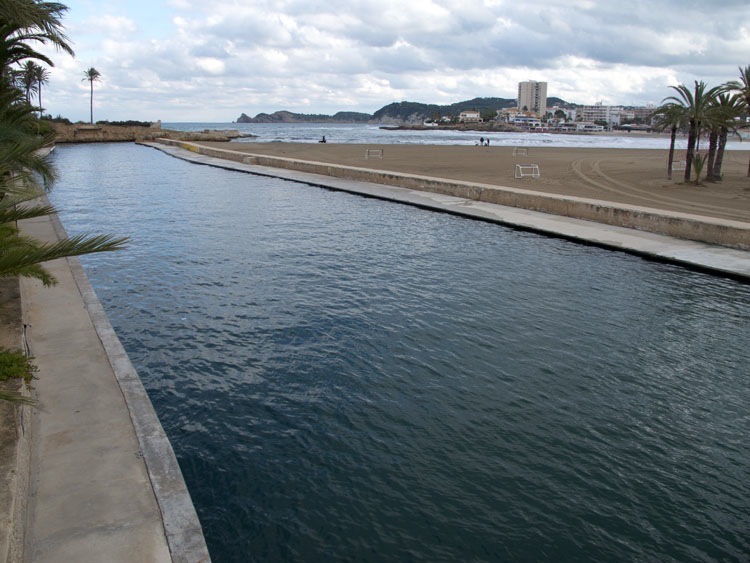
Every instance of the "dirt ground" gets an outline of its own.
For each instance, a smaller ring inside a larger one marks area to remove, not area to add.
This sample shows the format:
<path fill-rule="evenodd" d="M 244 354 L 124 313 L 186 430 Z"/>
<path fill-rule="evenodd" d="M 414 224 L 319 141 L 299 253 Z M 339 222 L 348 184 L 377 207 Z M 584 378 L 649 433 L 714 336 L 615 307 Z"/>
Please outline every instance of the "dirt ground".
<path fill-rule="evenodd" d="M 548 193 L 560 194 L 741 221 L 750 223 L 750 179 L 747 175 L 750 150 L 727 151 L 724 158 L 722 182 L 699 185 L 683 183 L 684 171 L 674 171 L 672 181 L 667 178 L 667 150 L 640 149 L 528 148 L 525 155 L 514 155 L 514 146 L 375 145 L 300 143 L 273 143 L 241 142 L 219 143 L 204 142 L 203 144 L 237 151 L 405 173 L 520 188 Z M 515 164 L 538 164 L 541 178 L 514 178 Z M 382 158 L 365 158 L 366 149 L 382 149 Z M 684 151 L 675 154 L 675 161 L 684 160 Z"/>

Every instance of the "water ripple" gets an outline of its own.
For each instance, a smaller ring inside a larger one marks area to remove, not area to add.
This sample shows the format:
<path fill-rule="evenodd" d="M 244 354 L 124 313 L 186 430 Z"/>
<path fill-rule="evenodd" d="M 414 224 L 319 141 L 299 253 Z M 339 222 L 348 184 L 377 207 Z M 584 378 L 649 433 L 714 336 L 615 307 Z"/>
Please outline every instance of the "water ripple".
<path fill-rule="evenodd" d="M 623 255 L 459 218 L 289 183 L 189 165 L 139 146 L 63 147 L 56 153 L 61 180 L 53 196 L 68 231 L 112 231 L 134 238 L 128 252 L 84 258 L 86 270 L 151 397 L 174 446 L 216 561 L 497 561 L 501 560 L 614 561 L 746 560 L 750 549 L 749 422 L 750 288 L 745 285 Z"/>

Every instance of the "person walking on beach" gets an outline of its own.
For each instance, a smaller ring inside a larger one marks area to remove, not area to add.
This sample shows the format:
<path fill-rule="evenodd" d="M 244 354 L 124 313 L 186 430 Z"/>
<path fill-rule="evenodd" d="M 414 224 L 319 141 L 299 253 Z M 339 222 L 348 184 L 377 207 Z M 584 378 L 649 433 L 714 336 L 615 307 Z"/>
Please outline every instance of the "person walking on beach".
<path fill-rule="evenodd" d="M 480 137 L 480 146 L 483 146 L 484 144 L 484 138 L 482 137 Z"/>

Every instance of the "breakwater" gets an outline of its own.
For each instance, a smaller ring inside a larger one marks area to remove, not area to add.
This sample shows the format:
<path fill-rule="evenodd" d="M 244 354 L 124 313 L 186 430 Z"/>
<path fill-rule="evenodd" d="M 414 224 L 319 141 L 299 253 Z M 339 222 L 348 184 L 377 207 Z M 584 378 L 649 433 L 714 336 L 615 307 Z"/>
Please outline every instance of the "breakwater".
<path fill-rule="evenodd" d="M 180 131 L 161 128 L 160 121 L 149 127 L 145 126 L 124 126 L 105 124 L 68 124 L 51 122 L 55 132 L 55 143 L 126 142 L 141 142 L 164 138 L 186 141 L 228 141 L 242 137 L 253 136 L 247 133 L 243 134 L 235 129 L 218 130 L 214 129 L 206 129 L 199 131 Z"/>

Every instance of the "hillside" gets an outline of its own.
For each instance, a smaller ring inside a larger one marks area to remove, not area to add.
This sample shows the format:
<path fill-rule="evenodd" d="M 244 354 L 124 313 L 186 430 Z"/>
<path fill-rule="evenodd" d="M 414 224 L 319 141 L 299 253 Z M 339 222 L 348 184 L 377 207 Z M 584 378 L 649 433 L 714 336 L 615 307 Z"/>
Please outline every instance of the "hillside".
<path fill-rule="evenodd" d="M 262 113 L 257 114 L 253 119 L 244 113 L 237 119 L 236 123 L 297 123 L 310 122 L 323 123 L 327 122 L 336 123 L 364 123 L 369 121 L 373 117 L 369 114 L 354 112 L 339 112 L 332 116 L 321 114 L 300 114 L 287 111 L 278 111 L 272 114 Z"/>
<path fill-rule="evenodd" d="M 237 119 L 237 123 L 355 123 L 362 123 L 367 122 L 388 125 L 420 124 L 426 119 L 441 116 L 458 116 L 461 111 L 468 110 L 475 110 L 483 112 L 515 107 L 516 99 L 488 97 L 486 98 L 476 98 L 447 105 L 428 104 L 417 102 L 402 101 L 389 104 L 378 110 L 372 115 L 363 113 L 351 112 L 339 112 L 332 116 L 321 114 L 300 114 L 287 111 L 278 111 L 272 114 L 260 113 L 251 118 L 244 113 Z M 566 107 L 572 105 L 558 98 L 548 98 L 548 105 L 560 105 Z"/>

